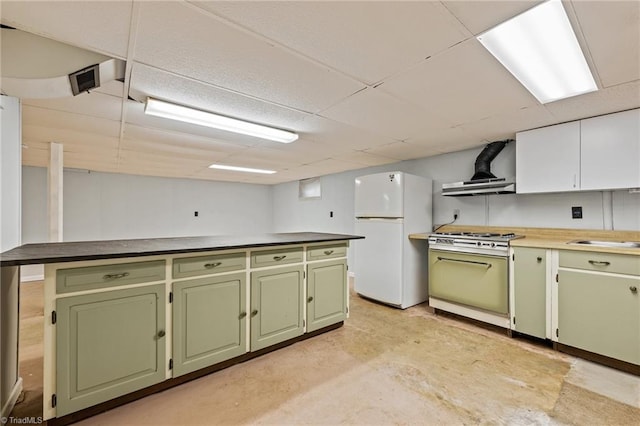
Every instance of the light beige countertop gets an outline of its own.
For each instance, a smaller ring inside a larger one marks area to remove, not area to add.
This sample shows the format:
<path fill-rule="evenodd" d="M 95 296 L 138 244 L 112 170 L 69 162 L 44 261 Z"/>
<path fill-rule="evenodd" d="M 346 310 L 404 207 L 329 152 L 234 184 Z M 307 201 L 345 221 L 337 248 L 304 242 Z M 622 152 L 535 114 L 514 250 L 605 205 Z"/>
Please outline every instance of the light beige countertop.
<path fill-rule="evenodd" d="M 510 240 L 510 245 L 514 247 L 528 247 L 569 250 L 614 253 L 640 256 L 640 248 L 625 248 L 590 245 L 567 244 L 572 241 L 581 240 L 614 241 L 627 241 L 640 242 L 640 231 L 622 231 L 554 228 L 497 227 L 464 225 L 447 225 L 439 229 L 439 232 L 478 232 L 511 233 L 525 237 Z M 431 232 L 409 234 L 409 239 L 427 239 Z"/>

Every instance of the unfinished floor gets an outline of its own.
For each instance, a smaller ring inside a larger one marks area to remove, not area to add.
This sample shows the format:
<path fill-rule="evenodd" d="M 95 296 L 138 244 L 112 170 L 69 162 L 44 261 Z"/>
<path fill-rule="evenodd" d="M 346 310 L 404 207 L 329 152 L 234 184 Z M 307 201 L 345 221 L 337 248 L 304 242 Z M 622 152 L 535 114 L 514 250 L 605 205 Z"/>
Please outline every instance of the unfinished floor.
<path fill-rule="evenodd" d="M 423 305 L 404 310 L 394 309 L 364 300 L 352 293 L 350 317 L 341 328 L 106 412 L 83 421 L 78 425 L 222 425 L 251 424 L 421 424 L 590 425 L 640 425 L 640 378 L 553 351 L 548 347 L 486 329 L 455 319 L 429 314 Z M 42 282 L 23 284 L 21 299 L 21 373 L 26 391 L 11 415 L 17 418 L 41 415 L 42 381 L 42 286 Z"/>

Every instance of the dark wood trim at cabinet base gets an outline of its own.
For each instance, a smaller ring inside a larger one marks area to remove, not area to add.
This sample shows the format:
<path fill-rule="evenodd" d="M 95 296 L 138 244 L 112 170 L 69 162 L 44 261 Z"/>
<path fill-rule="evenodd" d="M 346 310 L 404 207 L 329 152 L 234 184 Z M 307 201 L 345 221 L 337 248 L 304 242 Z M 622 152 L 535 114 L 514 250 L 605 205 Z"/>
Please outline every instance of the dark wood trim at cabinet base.
<path fill-rule="evenodd" d="M 219 363 L 178 377 L 166 380 L 157 384 L 122 396 L 79 411 L 62 417 L 50 419 L 46 422 L 47 426 L 59 426 L 71 424 L 128 403 L 182 384 L 215 372 L 249 360 L 307 339 L 341 327 L 344 323 L 343 321 L 320 329 L 257 351 L 246 353 L 242 355 Z"/>
<path fill-rule="evenodd" d="M 554 343 L 553 347 L 559 351 L 594 362 L 608 366 L 615 369 L 620 370 L 640 377 L 640 365 L 638 365 L 619 360 L 595 353 L 559 343 L 555 342 Z"/>

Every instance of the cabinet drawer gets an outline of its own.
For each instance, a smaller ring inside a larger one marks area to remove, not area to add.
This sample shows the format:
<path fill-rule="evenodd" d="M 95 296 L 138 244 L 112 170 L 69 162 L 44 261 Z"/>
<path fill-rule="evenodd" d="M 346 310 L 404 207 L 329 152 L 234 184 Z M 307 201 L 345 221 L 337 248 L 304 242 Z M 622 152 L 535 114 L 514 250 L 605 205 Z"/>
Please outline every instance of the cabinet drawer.
<path fill-rule="evenodd" d="M 232 253 L 215 255 L 182 258 L 174 259 L 173 264 L 173 278 L 180 278 L 211 274 L 245 269 L 246 265 L 245 252 Z"/>
<path fill-rule="evenodd" d="M 262 267 L 302 262 L 303 258 L 303 251 L 302 247 L 294 247 L 290 248 L 273 250 L 257 251 L 251 252 L 251 267 Z"/>
<path fill-rule="evenodd" d="M 603 272 L 608 272 L 632 275 L 640 275 L 640 256 L 595 252 L 571 251 L 560 251 L 559 256 L 559 267 L 573 268 Z"/>
<path fill-rule="evenodd" d="M 165 278 L 165 260 L 129 263 L 76 268 L 62 269 L 57 270 L 56 275 L 56 287 L 57 293 L 65 293 L 111 287 L 148 282 L 163 281 Z"/>
<path fill-rule="evenodd" d="M 341 257 L 345 257 L 347 254 L 347 244 L 334 244 L 332 245 L 315 246 L 307 248 L 307 260 L 318 260 Z"/>

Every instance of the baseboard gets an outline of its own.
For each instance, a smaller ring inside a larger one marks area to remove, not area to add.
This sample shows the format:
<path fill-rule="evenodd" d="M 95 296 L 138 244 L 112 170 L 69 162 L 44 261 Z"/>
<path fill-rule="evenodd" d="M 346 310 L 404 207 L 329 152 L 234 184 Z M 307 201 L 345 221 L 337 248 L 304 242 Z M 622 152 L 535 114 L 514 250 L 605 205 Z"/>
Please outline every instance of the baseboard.
<path fill-rule="evenodd" d="M 23 382 L 21 377 L 19 377 L 14 386 L 7 401 L 2 407 L 0 417 L 4 418 L 9 416 L 15 404 L 23 389 Z"/>
<path fill-rule="evenodd" d="M 42 281 L 44 280 L 44 276 L 43 274 L 41 275 L 37 275 L 21 276 L 20 282 L 27 282 Z"/>

